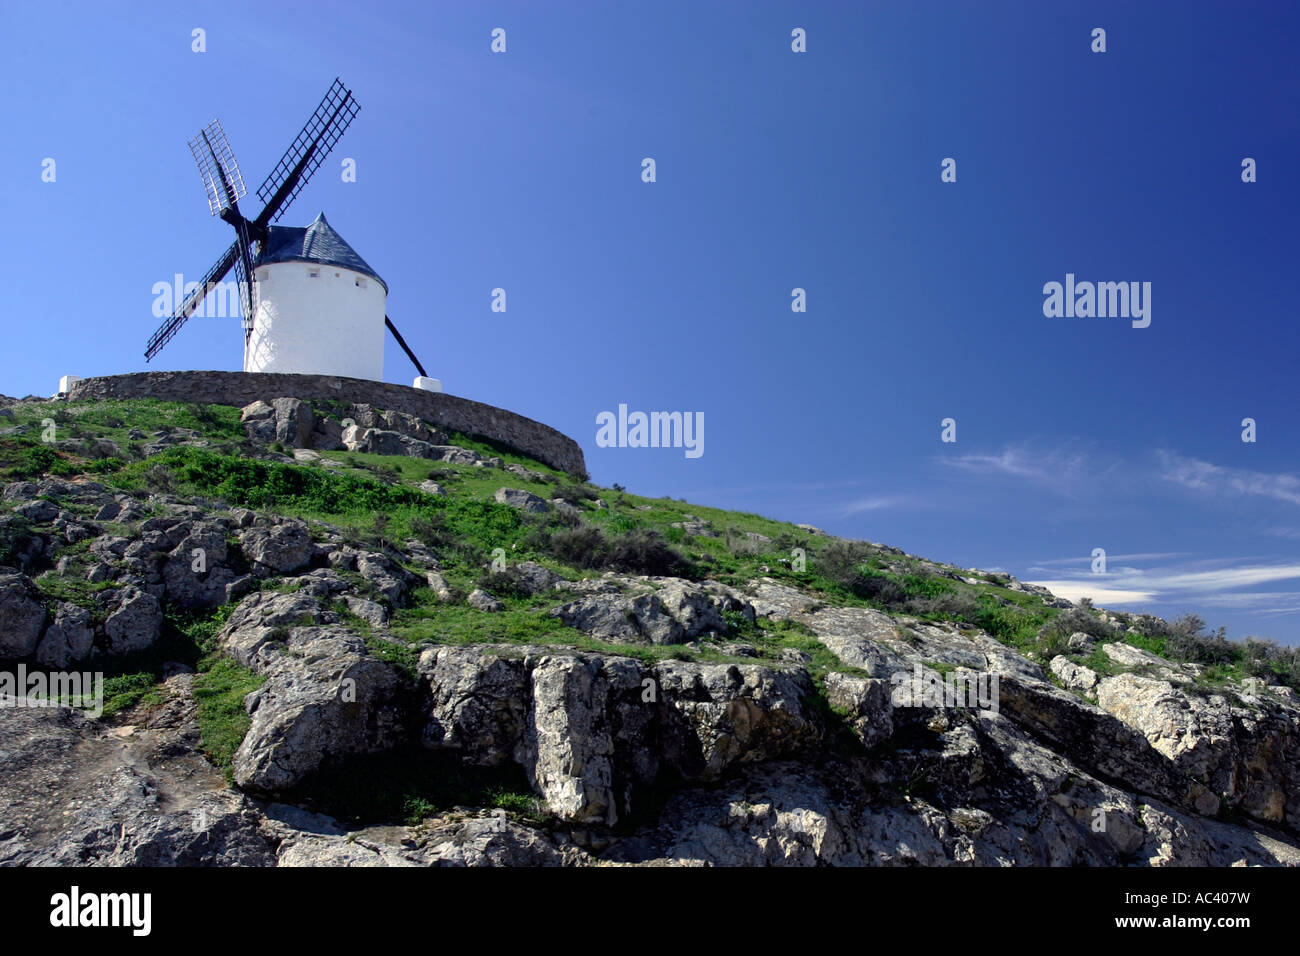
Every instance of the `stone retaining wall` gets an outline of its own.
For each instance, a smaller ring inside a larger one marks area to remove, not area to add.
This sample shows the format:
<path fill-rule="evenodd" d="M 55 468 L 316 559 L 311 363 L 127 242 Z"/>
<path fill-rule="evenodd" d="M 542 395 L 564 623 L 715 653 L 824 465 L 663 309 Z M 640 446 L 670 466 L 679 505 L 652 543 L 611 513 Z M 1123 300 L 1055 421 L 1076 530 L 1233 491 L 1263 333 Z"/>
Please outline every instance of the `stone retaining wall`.
<path fill-rule="evenodd" d="M 258 400 L 268 401 L 280 397 L 362 403 L 415 415 L 441 428 L 503 443 L 543 463 L 579 477 L 587 477 L 584 455 L 576 442 L 555 429 L 512 412 L 445 393 L 431 392 L 395 384 L 326 375 L 233 372 L 225 371 L 161 371 L 88 378 L 74 385 L 67 400 L 148 398 L 170 401 L 194 402 L 242 407 Z"/>

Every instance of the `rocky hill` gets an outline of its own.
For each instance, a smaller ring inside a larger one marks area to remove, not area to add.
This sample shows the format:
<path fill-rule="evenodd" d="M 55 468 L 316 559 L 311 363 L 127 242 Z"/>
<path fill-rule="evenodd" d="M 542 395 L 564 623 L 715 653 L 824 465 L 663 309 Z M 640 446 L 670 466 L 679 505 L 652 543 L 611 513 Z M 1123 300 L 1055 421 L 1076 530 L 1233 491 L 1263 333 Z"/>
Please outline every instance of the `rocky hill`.
<path fill-rule="evenodd" d="M 812 528 L 597 487 L 512 451 L 382 407 L 269 396 L 244 408 L 151 401 L 0 401 L 0 674 L 28 678 L 0 710 L 0 862 L 23 864 L 171 865 L 1293 865 L 1300 861 L 1300 672 L 1294 651 L 1263 642 L 1231 644 L 1189 619 L 1172 622 L 1078 606 L 1011 577 L 922 560 L 881 544 L 839 540 Z M 102 672 L 102 715 L 92 694 L 56 708 L 22 696 L 66 673 Z"/>

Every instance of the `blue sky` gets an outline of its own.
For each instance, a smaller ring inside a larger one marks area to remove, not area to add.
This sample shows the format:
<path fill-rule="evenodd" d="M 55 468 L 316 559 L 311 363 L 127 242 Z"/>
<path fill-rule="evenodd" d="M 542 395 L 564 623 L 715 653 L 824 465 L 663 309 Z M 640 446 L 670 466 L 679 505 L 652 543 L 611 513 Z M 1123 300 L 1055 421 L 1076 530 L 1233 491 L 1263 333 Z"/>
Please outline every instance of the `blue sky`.
<path fill-rule="evenodd" d="M 1300 461 L 1294 304 L 1300 80 L 1294 53 L 1300 17 L 1292 4 L 1180 3 L 284 3 L 73 3 L 12 6 L 6 11 L 5 110 L 0 186 L 10 284 L 0 392 L 52 394 L 60 377 L 143 370 L 156 282 L 199 277 L 231 241 L 229 227 L 210 216 L 185 142 L 220 116 L 251 190 L 264 178 L 336 74 L 352 88 L 362 108 L 351 129 L 281 223 L 305 226 L 320 210 L 390 285 L 389 314 L 447 391 L 521 412 L 563 430 L 582 443 L 594 481 L 822 526 L 961 565 L 995 568 L 1115 607 L 1172 615 L 1193 609 L 1237 638 L 1252 633 L 1300 643 Z M 596 447 L 596 415 L 618 408 L 704 413 L 704 455 L 688 459 L 681 449 Z M 1151 320 L 1045 317 L 1043 286 L 1070 273 L 1079 281 L 1151 282 Z M 194 319 L 148 368 L 239 368 L 238 319 Z M 390 343 L 386 378 L 409 383 L 410 363 Z M 956 419 L 956 443 L 940 442 L 941 420 Z M 1241 182 L 1242 158 L 1256 160 L 1258 182 Z M 940 182 L 940 162 L 956 159 L 957 182 Z M 1107 573 L 1091 572 L 1093 548 L 1107 550 Z M 507 312 L 490 311 L 492 289 L 506 289 Z M 506 30 L 506 53 L 490 52 L 492 29 Z M 792 289 L 806 289 L 807 312 L 791 312 Z M 1106 29 L 1106 53 L 1091 52 L 1093 28 Z M 357 182 L 342 182 L 341 159 L 356 160 Z M 1241 441 L 1244 417 L 1257 420 L 1257 442 Z M 807 53 L 791 51 L 793 28 L 806 30 Z M 192 29 L 206 30 L 206 53 L 192 52 Z M 656 182 L 642 182 L 642 158 L 656 160 Z M 56 160 L 56 181 L 41 181 L 43 159 Z"/>

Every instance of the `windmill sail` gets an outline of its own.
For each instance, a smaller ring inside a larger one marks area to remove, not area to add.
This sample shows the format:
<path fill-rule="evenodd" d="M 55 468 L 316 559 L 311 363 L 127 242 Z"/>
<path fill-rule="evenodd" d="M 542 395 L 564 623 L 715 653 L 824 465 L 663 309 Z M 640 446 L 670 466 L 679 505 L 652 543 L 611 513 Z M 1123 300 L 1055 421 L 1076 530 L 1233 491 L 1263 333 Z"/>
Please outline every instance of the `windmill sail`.
<path fill-rule="evenodd" d="M 207 295 L 230 271 L 240 259 L 239 241 L 235 241 L 209 270 L 197 288 L 187 296 L 182 304 L 164 324 L 159 328 L 149 340 L 145 354 L 146 360 L 152 359 L 176 334 L 202 302 Z"/>
<path fill-rule="evenodd" d="M 266 205 L 256 221 L 260 227 L 275 221 L 285 212 L 342 136 L 359 109 L 359 105 L 337 77 L 317 108 L 258 190 L 258 198 Z"/>
<path fill-rule="evenodd" d="M 281 217 L 337 143 L 361 107 L 340 79 L 336 77 L 318 106 L 256 193 L 265 206 L 255 220 L 246 219 L 238 207 L 238 200 L 248 194 L 242 176 L 221 124 L 216 119 L 188 143 L 201 173 L 211 214 L 218 215 L 236 229 L 237 239 L 171 317 L 150 338 L 144 355 L 150 361 L 176 334 L 209 293 L 234 268 L 237 273 L 246 346 L 250 336 L 256 308 L 256 280 L 253 270 L 252 243 L 266 241 L 269 223 Z"/>

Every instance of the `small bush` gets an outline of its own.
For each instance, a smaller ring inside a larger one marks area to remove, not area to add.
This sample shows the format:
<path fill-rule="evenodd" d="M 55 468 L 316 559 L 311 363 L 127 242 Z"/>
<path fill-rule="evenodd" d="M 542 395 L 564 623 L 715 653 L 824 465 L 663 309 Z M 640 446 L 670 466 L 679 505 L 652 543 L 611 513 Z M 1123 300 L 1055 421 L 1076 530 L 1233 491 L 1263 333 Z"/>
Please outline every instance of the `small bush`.
<path fill-rule="evenodd" d="M 636 528 L 612 538 L 607 536 L 597 527 L 585 524 L 572 528 L 563 528 L 548 534 L 547 539 L 538 543 L 559 561 L 577 567 L 599 570 L 611 570 L 626 573 L 668 576 L 690 574 L 690 567 L 685 558 L 671 548 L 659 533 L 652 529 Z"/>
<path fill-rule="evenodd" d="M 511 568 L 505 570 L 488 572 L 480 576 L 477 582 L 477 586 L 498 597 L 514 597 L 519 598 L 528 597 L 530 593 L 516 569 Z"/>
<path fill-rule="evenodd" d="M 175 487 L 172 473 L 165 465 L 157 464 L 146 469 L 141 476 L 142 481 L 147 489 L 153 492 L 171 493 Z"/>
<path fill-rule="evenodd" d="M 562 529 L 551 534 L 548 542 L 543 544 L 544 549 L 559 561 L 574 567 L 594 569 L 603 567 L 607 557 L 607 541 L 602 531 L 597 527 L 585 524 L 569 529 Z"/>
<path fill-rule="evenodd" d="M 817 566 L 822 576 L 857 597 L 888 609 L 901 609 L 907 604 L 908 596 L 903 586 L 892 578 L 873 569 L 868 562 L 874 557 L 870 546 L 862 542 L 834 541 L 824 546 L 817 557 Z"/>
<path fill-rule="evenodd" d="M 975 623 L 981 612 L 981 606 L 973 595 L 966 591 L 956 592 L 948 591 L 934 597 L 918 598 L 910 601 L 910 609 L 915 613 L 950 618 L 950 619 Z"/>
<path fill-rule="evenodd" d="M 611 540 L 607 563 L 611 569 L 632 573 L 652 575 L 674 576 L 687 571 L 687 562 L 665 542 L 657 531 L 650 529 L 637 529 Z"/>
<path fill-rule="evenodd" d="M 1226 638 L 1224 627 L 1211 634 L 1177 633 L 1167 639 L 1166 643 L 1170 656 L 1177 660 L 1209 665 L 1225 665 L 1234 663 L 1241 654 L 1241 649 Z"/>
<path fill-rule="evenodd" d="M 593 500 L 599 496 L 595 491 L 583 485 L 571 484 L 557 486 L 553 493 L 553 497 L 559 498 L 572 505 L 580 507 L 584 501 Z"/>
<path fill-rule="evenodd" d="M 1090 613 L 1082 607 L 1074 607 L 1060 614 L 1040 631 L 1040 637 L 1049 631 L 1068 640 L 1069 636 L 1078 631 L 1098 639 L 1109 640 L 1116 636 L 1113 627 L 1098 617 Z"/>
<path fill-rule="evenodd" d="M 1243 669 L 1248 676 L 1261 678 L 1267 681 L 1274 681 L 1290 686 L 1300 686 L 1300 648 L 1284 647 L 1271 640 L 1252 637 L 1247 637 L 1242 645 Z"/>

